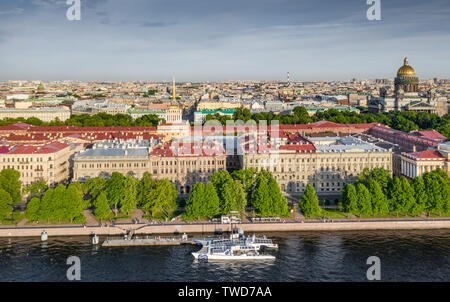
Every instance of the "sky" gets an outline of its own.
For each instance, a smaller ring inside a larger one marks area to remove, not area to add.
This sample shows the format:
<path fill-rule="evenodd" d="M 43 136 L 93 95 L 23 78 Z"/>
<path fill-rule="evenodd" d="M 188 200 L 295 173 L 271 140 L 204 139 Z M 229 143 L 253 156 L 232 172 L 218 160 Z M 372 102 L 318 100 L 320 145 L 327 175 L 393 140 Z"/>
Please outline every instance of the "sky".
<path fill-rule="evenodd" d="M 366 16 L 369 6 L 365 0 L 116 0 L 81 0 L 81 21 L 69 21 L 65 15 L 69 7 L 64 0 L 0 0 L 0 81 L 17 80 L 144 81 L 170 81 L 174 75 L 177 81 L 285 80 L 288 71 L 293 81 L 383 78 L 393 79 L 406 55 L 420 78 L 450 78 L 450 0 L 381 0 L 381 21 L 369 21 Z"/>

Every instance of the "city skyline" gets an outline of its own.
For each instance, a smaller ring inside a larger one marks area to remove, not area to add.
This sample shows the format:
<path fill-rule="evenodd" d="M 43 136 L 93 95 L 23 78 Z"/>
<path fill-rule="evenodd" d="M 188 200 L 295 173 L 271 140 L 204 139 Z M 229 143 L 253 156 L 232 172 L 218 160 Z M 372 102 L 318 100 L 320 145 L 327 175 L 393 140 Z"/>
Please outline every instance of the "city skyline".
<path fill-rule="evenodd" d="M 138 80 L 159 81 L 169 80 L 174 73 L 178 82 L 245 80 L 284 80 L 289 70 L 292 81 L 345 80 L 353 78 L 393 78 L 405 55 L 410 58 L 410 64 L 417 70 L 419 78 L 449 78 L 450 63 L 446 49 L 450 44 L 450 8 L 445 1 L 436 0 L 425 3 L 418 1 L 381 1 L 381 21 L 370 21 L 366 19 L 367 1 L 353 0 L 342 3 L 328 0 L 317 3 L 313 1 L 230 1 L 224 4 L 198 0 L 187 3 L 174 1 L 134 1 L 123 3 L 113 0 L 81 1 L 81 21 L 68 21 L 65 14 L 69 6 L 62 0 L 20 0 L 0 3 L 0 54 L 0 81 L 15 80 L 27 80 L 134 81 Z"/>

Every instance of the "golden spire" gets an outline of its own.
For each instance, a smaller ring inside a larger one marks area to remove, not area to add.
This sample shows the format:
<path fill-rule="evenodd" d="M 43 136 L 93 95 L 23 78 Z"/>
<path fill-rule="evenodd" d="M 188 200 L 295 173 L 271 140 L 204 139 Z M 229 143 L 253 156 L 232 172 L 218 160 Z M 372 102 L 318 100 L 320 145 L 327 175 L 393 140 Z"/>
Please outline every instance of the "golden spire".
<path fill-rule="evenodd" d="M 408 59 L 406 56 L 404 59 L 404 65 L 410 65 L 408 63 Z"/>
<path fill-rule="evenodd" d="M 173 76 L 172 92 L 172 100 L 175 101 L 176 99 L 175 84 L 175 77 Z"/>

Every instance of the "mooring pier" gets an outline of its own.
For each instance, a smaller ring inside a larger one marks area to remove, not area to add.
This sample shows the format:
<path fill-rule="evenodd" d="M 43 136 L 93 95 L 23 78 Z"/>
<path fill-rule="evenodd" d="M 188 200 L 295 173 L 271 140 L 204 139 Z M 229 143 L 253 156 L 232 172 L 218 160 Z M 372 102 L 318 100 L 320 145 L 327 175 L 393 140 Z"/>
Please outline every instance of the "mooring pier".
<path fill-rule="evenodd" d="M 186 237 L 174 237 L 148 236 L 144 236 L 141 238 L 126 238 L 128 237 L 120 238 L 114 238 L 110 239 L 108 238 L 103 242 L 102 247 L 115 247 L 136 246 L 168 246 L 172 245 L 193 244 L 197 244 L 193 240 L 189 240 L 186 235 Z"/>

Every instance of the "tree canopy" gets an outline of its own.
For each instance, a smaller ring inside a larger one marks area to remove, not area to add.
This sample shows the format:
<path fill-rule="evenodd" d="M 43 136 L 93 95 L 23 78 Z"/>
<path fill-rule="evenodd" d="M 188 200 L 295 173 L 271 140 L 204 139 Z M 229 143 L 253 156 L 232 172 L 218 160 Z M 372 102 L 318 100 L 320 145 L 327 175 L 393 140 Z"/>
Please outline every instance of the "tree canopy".
<path fill-rule="evenodd" d="M 306 187 L 305 192 L 302 196 L 299 201 L 299 206 L 303 214 L 306 218 L 317 216 L 321 214 L 322 210 L 319 205 L 319 202 L 314 188 L 309 184 Z"/>
<path fill-rule="evenodd" d="M 186 203 L 185 214 L 185 219 L 213 218 L 214 216 L 218 215 L 220 211 L 219 206 L 219 198 L 212 183 L 207 184 L 206 186 L 201 182 L 195 184 L 190 194 Z"/>
<path fill-rule="evenodd" d="M 13 203 L 15 204 L 20 201 L 21 201 L 22 197 L 21 192 L 21 182 L 19 181 L 20 177 L 20 173 L 17 171 L 13 169 L 4 169 L 0 171 L 0 187 L 7 192 L 8 192 L 11 198 Z"/>
<path fill-rule="evenodd" d="M 252 196 L 253 204 L 255 208 L 256 212 L 262 216 L 287 216 L 289 212 L 287 200 L 283 195 L 281 191 L 277 182 L 271 173 L 265 170 L 261 170 L 256 177 L 256 185 Z"/>

